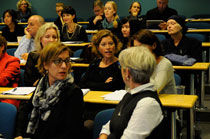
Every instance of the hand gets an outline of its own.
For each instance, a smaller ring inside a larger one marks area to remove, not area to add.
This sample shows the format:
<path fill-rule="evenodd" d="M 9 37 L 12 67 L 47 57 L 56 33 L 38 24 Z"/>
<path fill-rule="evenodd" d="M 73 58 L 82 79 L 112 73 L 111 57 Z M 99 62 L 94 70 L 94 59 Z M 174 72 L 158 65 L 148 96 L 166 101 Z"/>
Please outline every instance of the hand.
<path fill-rule="evenodd" d="M 26 36 L 27 39 L 31 39 L 31 35 L 28 31 L 28 30 L 27 26 L 24 30 L 24 32 Z"/>
<path fill-rule="evenodd" d="M 97 15 L 93 21 L 94 25 L 98 22 L 96 21 L 102 20 L 102 16 L 100 14 L 98 17 Z"/>
<path fill-rule="evenodd" d="M 159 26 L 161 30 L 166 30 L 167 28 L 167 23 L 165 22 L 163 22 L 158 25 Z"/>
<path fill-rule="evenodd" d="M 113 77 L 109 77 L 105 82 L 106 83 L 108 83 L 112 81 L 113 79 Z"/>
<path fill-rule="evenodd" d="M 23 137 L 21 136 L 17 136 L 19 137 L 15 137 L 14 139 L 23 139 Z"/>
<path fill-rule="evenodd" d="M 21 59 L 26 60 L 27 62 L 28 54 L 30 53 L 25 53 L 21 55 Z"/>
<path fill-rule="evenodd" d="M 33 84 L 33 85 L 35 88 L 37 84 L 39 80 L 40 79 L 36 80 Z"/>
<path fill-rule="evenodd" d="M 99 139 L 107 139 L 108 135 L 103 133 L 103 135 L 102 133 L 99 137 Z"/>

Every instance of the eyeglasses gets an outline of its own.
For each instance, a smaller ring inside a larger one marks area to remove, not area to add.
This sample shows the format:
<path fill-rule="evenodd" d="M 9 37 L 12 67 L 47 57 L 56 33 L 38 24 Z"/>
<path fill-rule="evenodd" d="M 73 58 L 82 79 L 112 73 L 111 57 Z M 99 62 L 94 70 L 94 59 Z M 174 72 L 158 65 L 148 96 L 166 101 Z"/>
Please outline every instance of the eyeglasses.
<path fill-rule="evenodd" d="M 68 66 L 70 65 L 71 59 L 69 58 L 64 60 L 62 59 L 60 59 L 52 60 L 55 65 L 60 66 L 64 63 L 63 62 Z"/>

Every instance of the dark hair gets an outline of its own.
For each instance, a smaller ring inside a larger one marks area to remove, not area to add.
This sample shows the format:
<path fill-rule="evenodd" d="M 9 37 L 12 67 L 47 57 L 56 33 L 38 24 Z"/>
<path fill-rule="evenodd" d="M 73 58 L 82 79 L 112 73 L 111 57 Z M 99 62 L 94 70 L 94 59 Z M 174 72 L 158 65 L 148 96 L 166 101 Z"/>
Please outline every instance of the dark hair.
<path fill-rule="evenodd" d="M 134 40 L 136 40 L 143 44 L 145 44 L 151 46 L 155 43 L 156 44 L 156 48 L 153 51 L 153 52 L 156 56 L 157 57 L 161 56 L 162 54 L 162 47 L 158 39 L 155 35 L 155 34 L 150 31 L 146 29 L 142 29 L 134 35 L 131 39 L 131 43 L 132 47 L 133 45 Z"/>
<path fill-rule="evenodd" d="M 9 10 L 4 11 L 3 16 L 3 20 L 5 17 L 6 13 L 9 13 L 12 17 L 12 23 L 13 21 L 16 25 L 17 21 L 17 12 L 16 11 L 12 9 L 7 9 Z"/>
<path fill-rule="evenodd" d="M 140 10 L 138 14 L 139 16 L 141 12 L 141 3 L 137 1 L 135 1 L 133 2 L 132 3 L 129 8 L 129 13 L 131 14 L 130 10 L 135 2 L 139 4 L 140 6 Z"/>
<path fill-rule="evenodd" d="M 5 53 L 7 49 L 7 42 L 5 38 L 5 36 L 4 38 L 1 34 L 0 36 L 0 49 L 3 45 L 5 47 L 3 53 Z"/>
<path fill-rule="evenodd" d="M 71 14 L 72 16 L 75 15 L 75 18 L 72 20 L 76 23 L 77 22 L 76 13 L 75 9 L 70 6 L 64 6 L 63 11 L 62 9 L 61 15 L 63 18 L 63 14 Z"/>
<path fill-rule="evenodd" d="M 130 36 L 132 36 L 141 29 L 142 29 L 142 25 L 140 21 L 137 19 L 132 19 L 128 17 L 123 18 L 121 21 L 121 25 L 120 23 L 121 27 L 119 28 L 122 28 L 122 25 L 127 23 L 128 22 L 129 22 L 130 28 Z"/>

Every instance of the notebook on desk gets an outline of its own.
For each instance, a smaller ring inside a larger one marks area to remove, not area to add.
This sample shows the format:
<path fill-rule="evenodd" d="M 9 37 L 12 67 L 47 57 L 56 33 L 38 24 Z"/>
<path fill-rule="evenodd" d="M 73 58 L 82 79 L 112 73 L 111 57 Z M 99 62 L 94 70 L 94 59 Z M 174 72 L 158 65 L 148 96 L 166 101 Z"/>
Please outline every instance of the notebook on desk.
<path fill-rule="evenodd" d="M 68 41 L 64 42 L 61 43 L 65 44 L 80 44 L 84 42 L 82 41 Z"/>

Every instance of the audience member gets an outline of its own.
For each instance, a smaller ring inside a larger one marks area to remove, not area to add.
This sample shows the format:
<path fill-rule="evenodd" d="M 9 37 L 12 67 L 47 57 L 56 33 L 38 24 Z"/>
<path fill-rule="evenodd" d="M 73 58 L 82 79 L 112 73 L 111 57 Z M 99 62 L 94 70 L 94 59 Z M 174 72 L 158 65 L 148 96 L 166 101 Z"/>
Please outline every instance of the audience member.
<path fill-rule="evenodd" d="M 124 138 L 135 139 L 133 138 L 140 139 L 148 138 L 157 139 L 164 139 L 164 135 L 165 129 L 163 128 L 165 125 L 163 121 L 164 117 L 163 111 L 163 107 L 155 90 L 153 84 L 149 82 L 155 68 L 156 64 L 155 58 L 147 48 L 141 47 L 132 47 L 122 51 L 119 56 L 119 60 L 121 65 L 121 71 L 124 82 L 128 88 L 127 92 L 123 98 L 116 107 L 111 119 L 106 125 L 104 125 L 101 131 L 99 139 L 116 138 L 114 139 Z"/>
<path fill-rule="evenodd" d="M 70 73 L 71 64 L 70 63 L 70 55 L 71 51 L 68 47 L 60 43 L 51 43 L 44 47 L 40 55 L 38 62 L 38 68 L 40 72 L 44 75 L 39 82 L 35 90 L 33 95 L 29 101 L 21 103 L 20 108 L 18 113 L 17 124 L 17 128 L 16 139 L 20 139 L 28 137 L 34 139 L 50 139 L 54 138 L 58 139 L 77 138 L 82 138 L 83 120 L 82 116 L 84 107 L 83 96 L 81 89 L 76 86 L 73 82 L 74 80 Z"/>
<path fill-rule="evenodd" d="M 31 3 L 27 0 L 19 0 L 17 3 L 18 16 L 18 20 L 20 20 L 22 22 L 27 22 L 27 21 L 32 14 L 31 11 Z"/>
<path fill-rule="evenodd" d="M 140 2 L 136 1 L 135 1 L 131 3 L 133 4 L 130 5 L 129 12 L 130 15 L 128 17 L 129 20 L 134 19 L 135 20 L 139 20 L 140 23 L 141 21 L 141 26 L 142 28 L 146 28 L 146 21 L 145 16 L 140 16 L 141 10 L 141 6 Z"/>
<path fill-rule="evenodd" d="M 202 62 L 202 47 L 201 42 L 196 39 L 187 37 L 185 35 L 187 28 L 185 24 L 185 19 L 184 19 L 180 16 L 174 15 L 169 18 L 167 22 L 167 27 L 168 33 L 170 36 L 170 38 L 163 41 L 162 42 L 163 46 L 164 54 L 168 54 L 172 53 L 180 55 L 186 55 L 190 57 L 195 58 L 198 62 Z"/>
<path fill-rule="evenodd" d="M 24 28 L 21 26 L 17 24 L 17 15 L 16 11 L 15 11 L 11 9 L 4 11 L 3 16 L 4 21 L 6 26 L 2 29 L 2 36 L 4 36 L 8 42 L 17 42 L 17 36 L 23 36 L 24 34 Z"/>
<path fill-rule="evenodd" d="M 37 31 L 41 25 L 42 26 L 45 22 L 44 23 L 44 18 L 38 15 L 34 15 L 30 17 L 28 21 L 28 25 L 25 29 L 25 31 L 24 29 L 25 34 L 20 41 L 17 50 L 16 50 L 14 55 L 20 59 L 28 60 L 27 59 L 29 51 L 30 52 L 34 50 L 35 49 L 34 46 L 34 39 L 36 35 Z"/>
<path fill-rule="evenodd" d="M 100 30 L 98 33 L 93 36 L 92 41 L 92 52 L 100 58 L 96 60 L 91 63 L 87 71 L 81 80 L 80 85 L 81 88 L 90 88 L 91 90 L 112 91 L 125 88 L 124 87 L 124 86 L 120 72 L 118 58 L 114 55 L 120 50 L 121 46 L 121 42 L 120 44 L 117 38 L 111 31 L 107 30 Z"/>
<path fill-rule="evenodd" d="M 41 50 L 50 42 L 60 42 L 60 35 L 58 29 L 56 25 L 52 23 L 47 23 L 42 26 L 41 26 L 37 32 L 37 34 L 35 38 L 35 51 L 30 52 L 26 63 L 24 77 L 25 85 L 28 86 L 36 86 L 37 83 L 42 76 L 36 67 Z"/>
<path fill-rule="evenodd" d="M 132 39 L 134 47 L 135 46 L 142 46 L 140 45 L 147 47 L 155 57 L 157 65 L 156 66 L 154 72 L 151 77 L 150 80 L 155 86 L 157 90 L 158 93 L 165 94 L 175 94 L 176 92 L 174 74 L 174 70 L 170 61 L 164 57 L 162 55 L 162 48 L 160 43 L 157 37 L 151 31 L 144 29 L 143 29 L 138 32 L 138 33 L 134 35 Z"/>
<path fill-rule="evenodd" d="M 102 2 L 99 0 L 95 0 L 93 6 L 93 10 L 95 15 L 91 17 L 88 19 L 89 23 L 88 27 L 86 28 L 92 30 L 98 29 L 101 24 L 101 23 L 104 19 L 104 7 L 103 2 Z"/>
<path fill-rule="evenodd" d="M 161 23 L 157 26 L 152 27 L 150 28 L 155 28 L 166 29 L 167 25 L 166 27 L 166 22 L 169 17 L 173 15 L 177 15 L 177 11 L 174 9 L 168 7 L 168 1 L 170 0 L 156 0 L 157 4 L 157 7 L 148 11 L 146 14 L 146 19 L 149 20 L 161 20 L 165 21 Z"/>
<path fill-rule="evenodd" d="M 20 60 L 18 58 L 8 55 L 6 51 L 7 51 L 7 43 L 6 39 L 2 36 L 0 36 L 0 70 L 0 86 L 3 87 L 17 87 L 20 75 Z M 18 107 L 19 103 L 19 101 L 18 100 L 4 99 L 0 99 L 1 103 L 2 102 L 10 103 Z"/>
<path fill-rule="evenodd" d="M 54 21 L 54 25 L 55 24 L 61 32 L 62 28 L 62 27 L 64 24 L 61 14 L 62 11 L 64 6 L 64 3 L 59 3 L 61 2 L 57 3 L 56 4 L 56 12 L 58 15 L 57 19 Z"/>
<path fill-rule="evenodd" d="M 81 41 L 88 42 L 88 40 L 86 32 L 84 28 L 80 25 L 75 22 L 77 22 L 76 15 L 76 11 L 70 6 L 65 6 L 61 13 L 64 23 L 65 23 L 62 29 L 61 34 L 61 40 L 64 41 Z"/>

